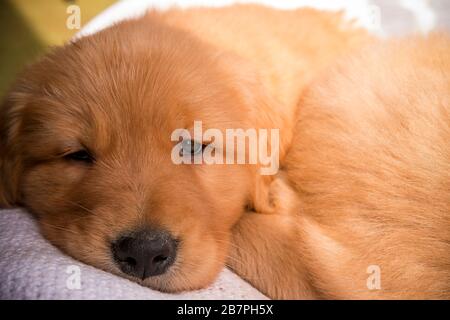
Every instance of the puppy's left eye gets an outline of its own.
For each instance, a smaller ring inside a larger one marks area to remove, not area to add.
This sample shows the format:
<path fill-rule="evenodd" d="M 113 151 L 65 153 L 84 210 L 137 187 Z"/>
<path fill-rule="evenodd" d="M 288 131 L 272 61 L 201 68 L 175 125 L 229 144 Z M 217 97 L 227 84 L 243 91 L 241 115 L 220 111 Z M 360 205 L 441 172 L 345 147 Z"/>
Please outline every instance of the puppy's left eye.
<path fill-rule="evenodd" d="M 184 140 L 182 143 L 182 147 L 181 151 L 183 155 L 184 154 L 196 155 L 202 152 L 205 146 L 205 145 L 194 140 Z"/>
<path fill-rule="evenodd" d="M 80 151 L 73 152 L 68 154 L 64 156 L 65 159 L 74 161 L 88 163 L 92 163 L 94 162 L 94 158 L 92 156 L 88 151 L 84 150 L 78 150 Z"/>

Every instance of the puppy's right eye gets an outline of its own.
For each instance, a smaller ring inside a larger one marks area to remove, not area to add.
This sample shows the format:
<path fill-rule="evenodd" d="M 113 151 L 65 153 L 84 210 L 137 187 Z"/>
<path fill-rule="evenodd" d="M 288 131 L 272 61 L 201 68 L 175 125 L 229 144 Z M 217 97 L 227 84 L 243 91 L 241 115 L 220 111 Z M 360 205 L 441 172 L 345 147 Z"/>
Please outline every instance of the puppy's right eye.
<path fill-rule="evenodd" d="M 185 154 L 189 154 L 193 156 L 200 154 L 206 146 L 207 145 L 205 145 L 194 140 L 184 140 L 182 143 L 181 155 Z"/>
<path fill-rule="evenodd" d="M 71 153 L 68 154 L 63 157 L 67 160 L 69 160 L 74 161 L 87 163 L 90 164 L 94 162 L 94 158 L 92 157 L 90 153 L 85 150 L 81 150 Z"/>

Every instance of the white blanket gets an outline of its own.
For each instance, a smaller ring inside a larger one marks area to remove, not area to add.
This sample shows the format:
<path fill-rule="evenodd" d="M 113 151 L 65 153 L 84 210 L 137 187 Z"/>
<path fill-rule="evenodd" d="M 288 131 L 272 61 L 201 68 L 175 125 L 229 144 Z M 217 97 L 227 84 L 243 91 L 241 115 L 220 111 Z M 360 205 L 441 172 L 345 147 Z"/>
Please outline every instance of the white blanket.
<path fill-rule="evenodd" d="M 53 246 L 40 235 L 36 222 L 32 216 L 21 210 L 0 210 L 0 299 L 265 299 L 265 296 L 227 269 L 223 270 L 216 282 L 211 286 L 203 290 L 173 294 L 166 294 L 143 287 L 135 283 L 84 264 L 64 254 Z"/>

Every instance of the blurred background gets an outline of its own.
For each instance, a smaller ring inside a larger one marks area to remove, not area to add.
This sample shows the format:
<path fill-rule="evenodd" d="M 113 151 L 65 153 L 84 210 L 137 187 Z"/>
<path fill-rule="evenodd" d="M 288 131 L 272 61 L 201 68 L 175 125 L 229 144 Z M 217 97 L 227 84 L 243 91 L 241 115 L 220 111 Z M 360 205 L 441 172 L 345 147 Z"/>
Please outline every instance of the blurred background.
<path fill-rule="evenodd" d="M 0 100 L 17 74 L 27 62 L 31 62 L 35 57 L 41 54 L 51 46 L 61 45 L 80 30 L 67 28 L 66 23 L 69 15 L 66 10 L 71 4 L 75 4 L 79 6 L 81 10 L 81 25 L 84 25 L 95 16 L 116 1 L 114 0 L 79 0 L 75 1 L 55 0 L 0 0 Z"/>
<path fill-rule="evenodd" d="M 450 30 L 450 0 L 237 0 L 106 0 L 0 0 L 0 101 L 17 74 L 21 69 L 52 46 L 63 44 L 81 30 L 68 28 L 68 20 L 71 14 L 67 8 L 76 5 L 80 11 L 80 27 L 87 33 L 93 32 L 113 21 L 116 13 L 143 11 L 150 6 L 165 8 L 175 5 L 185 7 L 196 5 L 220 6 L 236 2 L 256 2 L 284 9 L 290 9 L 305 6 L 311 6 L 321 9 L 344 10 L 349 17 L 357 19 L 363 26 L 382 36 L 402 35 L 413 32 L 425 33 L 436 28 Z M 115 8 L 101 15 L 92 21 L 93 18 L 113 4 Z"/>

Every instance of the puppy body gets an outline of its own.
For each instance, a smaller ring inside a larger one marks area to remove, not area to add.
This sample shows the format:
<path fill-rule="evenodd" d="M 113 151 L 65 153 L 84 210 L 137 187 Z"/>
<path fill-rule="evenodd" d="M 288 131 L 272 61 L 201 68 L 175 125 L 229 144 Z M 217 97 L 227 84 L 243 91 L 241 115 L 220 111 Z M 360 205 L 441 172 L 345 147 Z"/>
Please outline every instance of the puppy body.
<path fill-rule="evenodd" d="M 142 19 L 128 21 L 55 50 L 28 69 L 12 89 L 0 111 L 0 205 L 23 205 L 36 214 L 44 235 L 62 250 L 83 261 L 125 277 L 112 258 L 111 243 L 138 228 L 160 228 L 169 232 L 179 243 L 176 261 L 167 273 L 142 280 L 126 277 L 165 292 L 199 288 L 211 282 L 225 263 L 268 295 L 277 298 L 348 298 L 449 297 L 449 149 L 449 41 L 440 37 L 377 45 L 342 63 L 311 86 L 300 101 L 293 142 L 289 150 L 298 99 L 307 84 L 338 56 L 371 40 L 365 33 L 342 24 L 339 15 L 306 10 L 283 12 L 255 6 L 237 6 L 220 9 L 171 10 L 165 13 L 152 12 Z M 170 133 L 177 128 L 191 129 L 194 120 L 202 120 L 206 128 L 281 128 L 281 160 L 286 172 L 285 180 L 259 177 L 257 166 L 176 166 L 170 160 Z M 370 270 L 381 271 L 381 289 L 367 287 Z M 76 151 L 88 151 L 95 161 L 73 160 Z M 243 214 L 245 207 L 249 205 L 259 213 Z"/>
<path fill-rule="evenodd" d="M 274 185 L 279 197 L 291 202 L 294 209 L 284 204 L 278 215 L 245 215 L 234 239 L 240 246 L 234 249 L 234 255 L 248 267 L 244 274 L 272 297 L 285 298 L 324 298 L 355 299 L 378 298 L 450 298 L 450 145 L 450 39 L 442 35 L 435 35 L 428 38 L 409 38 L 404 40 L 384 42 L 370 46 L 357 55 L 345 59 L 314 83 L 300 100 L 298 118 L 292 145 L 285 163 L 286 174 L 294 190 L 289 191 L 286 186 Z M 253 235 L 245 240 L 246 231 Z"/>
<path fill-rule="evenodd" d="M 170 157 L 174 144 L 169 138 L 176 128 L 191 131 L 195 120 L 202 120 L 204 129 L 213 128 L 224 132 L 227 128 L 277 129 L 281 130 L 280 155 L 282 160 L 290 141 L 297 100 L 306 83 L 337 56 L 369 40 L 366 33 L 343 24 L 339 14 L 321 13 L 311 10 L 284 12 L 256 6 L 235 6 L 219 9 L 171 10 L 165 13 L 151 12 L 141 19 L 122 22 L 105 30 L 55 49 L 24 71 L 8 95 L 0 111 L 0 205 L 23 205 L 36 215 L 44 235 L 59 248 L 84 262 L 160 290 L 175 291 L 199 288 L 209 284 L 226 262 L 232 229 L 249 205 L 262 213 L 270 211 L 267 194 L 272 177 L 259 177 L 259 165 L 175 165 Z M 175 262 L 166 273 L 143 279 L 125 274 L 121 267 L 126 260 L 117 261 L 114 244 L 138 231 L 155 229 L 173 239 L 177 246 Z"/>

